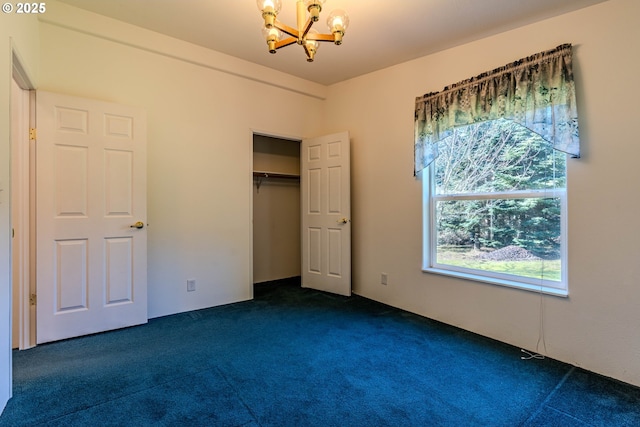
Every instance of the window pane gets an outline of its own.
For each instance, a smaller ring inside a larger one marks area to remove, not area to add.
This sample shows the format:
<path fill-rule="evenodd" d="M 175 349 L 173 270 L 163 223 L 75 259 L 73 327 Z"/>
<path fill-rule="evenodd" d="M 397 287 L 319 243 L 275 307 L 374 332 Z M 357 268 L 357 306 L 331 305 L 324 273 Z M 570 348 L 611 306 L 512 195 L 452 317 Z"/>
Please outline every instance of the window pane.
<path fill-rule="evenodd" d="M 436 194 L 463 194 L 467 193 L 565 188 L 565 154 L 555 150 L 537 134 L 514 122 L 502 119 L 462 127 L 456 130 L 452 136 L 441 141 L 438 145 L 439 154 L 435 164 L 435 174 Z"/>
<path fill-rule="evenodd" d="M 561 198 L 524 198 L 522 199 L 489 199 L 436 202 L 436 263 L 484 271 L 556 281 L 561 281 Z"/>

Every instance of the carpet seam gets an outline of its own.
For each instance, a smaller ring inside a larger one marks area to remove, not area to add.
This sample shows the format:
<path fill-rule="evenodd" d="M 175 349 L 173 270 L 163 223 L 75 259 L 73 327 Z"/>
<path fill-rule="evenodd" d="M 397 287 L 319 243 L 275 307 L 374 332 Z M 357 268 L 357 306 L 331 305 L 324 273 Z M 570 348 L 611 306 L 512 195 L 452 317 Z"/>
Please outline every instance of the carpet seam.
<path fill-rule="evenodd" d="M 572 366 L 571 368 L 563 377 L 554 388 L 547 396 L 540 405 L 537 410 L 532 413 L 525 421 L 521 426 L 528 426 L 535 417 L 540 414 L 552 397 L 564 384 L 574 371 L 576 367 Z"/>
<path fill-rule="evenodd" d="M 150 387 L 144 387 L 129 393 L 124 393 L 113 398 L 104 400 L 100 402 L 92 404 L 77 410 L 66 413 L 54 418 L 50 418 L 44 421 L 38 421 L 36 425 L 45 425 L 50 422 L 59 420 L 71 415 L 104 405 L 111 402 L 149 390 L 168 384 L 177 380 L 183 379 L 194 375 L 198 375 L 216 368 L 217 367 L 212 367 L 212 368 L 200 370 L 191 374 L 184 375 L 179 377 L 156 384 Z M 224 377 L 226 382 L 226 378 Z"/>
<path fill-rule="evenodd" d="M 553 407 L 554 406 L 547 406 L 547 408 L 551 410 L 561 414 L 567 417 L 577 421 L 584 425 L 592 427 L 594 425 L 593 424 L 585 422 L 585 421 L 564 411 L 558 409 Z"/>
<path fill-rule="evenodd" d="M 251 415 L 259 427 L 263 427 L 262 426 L 256 415 L 249 405 L 244 400 L 241 395 L 231 382 L 230 382 L 228 378 L 219 366 L 215 366 L 214 368 L 222 377 L 228 385 L 233 391 L 235 395 L 245 408 Z"/>

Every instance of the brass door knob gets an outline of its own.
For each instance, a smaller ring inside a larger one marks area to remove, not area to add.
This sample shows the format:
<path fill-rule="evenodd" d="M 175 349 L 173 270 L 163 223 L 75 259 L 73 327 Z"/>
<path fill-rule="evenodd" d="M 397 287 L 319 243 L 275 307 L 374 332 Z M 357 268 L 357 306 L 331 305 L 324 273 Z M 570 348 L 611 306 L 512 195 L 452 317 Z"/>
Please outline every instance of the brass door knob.
<path fill-rule="evenodd" d="M 130 226 L 130 228 L 134 228 L 141 229 L 144 227 L 144 223 L 140 221 L 139 221 L 134 224 Z"/>

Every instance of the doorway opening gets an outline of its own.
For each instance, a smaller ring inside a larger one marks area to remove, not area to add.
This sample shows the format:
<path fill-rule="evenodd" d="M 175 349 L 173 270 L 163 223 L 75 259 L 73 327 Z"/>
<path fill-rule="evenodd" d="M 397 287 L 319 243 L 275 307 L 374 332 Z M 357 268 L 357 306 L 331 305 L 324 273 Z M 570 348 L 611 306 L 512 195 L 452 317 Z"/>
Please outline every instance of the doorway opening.
<path fill-rule="evenodd" d="M 300 212 L 301 207 L 300 176 L 300 140 L 294 140 L 254 134 L 253 141 L 253 284 L 266 284 L 283 280 L 300 282 L 301 268 L 301 235 Z"/>

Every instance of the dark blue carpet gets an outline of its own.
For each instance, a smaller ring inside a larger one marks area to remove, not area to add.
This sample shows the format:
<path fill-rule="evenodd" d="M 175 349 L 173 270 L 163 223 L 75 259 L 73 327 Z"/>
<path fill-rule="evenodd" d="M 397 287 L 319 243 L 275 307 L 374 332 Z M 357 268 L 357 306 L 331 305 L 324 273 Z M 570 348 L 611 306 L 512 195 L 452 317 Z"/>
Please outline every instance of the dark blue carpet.
<path fill-rule="evenodd" d="M 640 426 L 640 389 L 550 359 L 521 361 L 519 349 L 356 296 L 347 298 L 301 288 L 293 281 L 256 286 L 255 300 L 151 320 L 147 325 L 50 344 L 14 353 L 14 395 L 0 419 L 2 426 L 341 426 Z"/>

